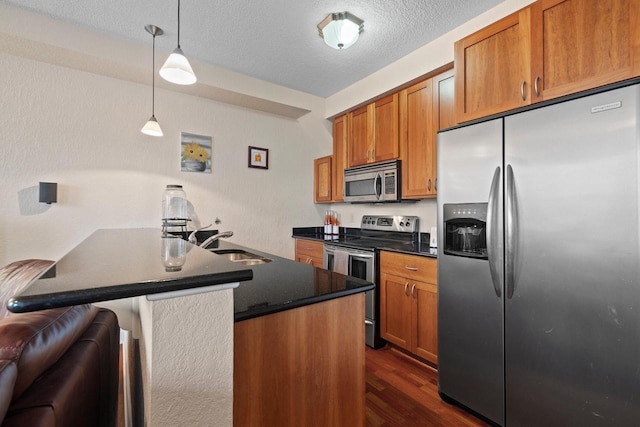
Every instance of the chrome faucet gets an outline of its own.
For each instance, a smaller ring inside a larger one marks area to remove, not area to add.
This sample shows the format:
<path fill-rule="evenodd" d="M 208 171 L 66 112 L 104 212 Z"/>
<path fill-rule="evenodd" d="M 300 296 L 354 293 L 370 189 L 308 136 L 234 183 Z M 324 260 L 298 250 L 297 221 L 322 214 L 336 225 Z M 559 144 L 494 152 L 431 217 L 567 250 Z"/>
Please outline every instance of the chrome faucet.
<path fill-rule="evenodd" d="M 212 224 L 210 224 L 208 225 L 200 228 L 193 231 L 188 237 L 188 241 L 193 244 L 197 244 L 197 239 L 196 234 L 200 231 L 202 231 L 212 226 Z"/>
<path fill-rule="evenodd" d="M 221 238 L 228 238 L 234 235 L 232 231 L 225 231 L 227 232 L 222 232 L 214 235 L 210 237 L 203 241 L 200 245 L 200 247 L 205 248 L 205 249 L 214 242 Z"/>

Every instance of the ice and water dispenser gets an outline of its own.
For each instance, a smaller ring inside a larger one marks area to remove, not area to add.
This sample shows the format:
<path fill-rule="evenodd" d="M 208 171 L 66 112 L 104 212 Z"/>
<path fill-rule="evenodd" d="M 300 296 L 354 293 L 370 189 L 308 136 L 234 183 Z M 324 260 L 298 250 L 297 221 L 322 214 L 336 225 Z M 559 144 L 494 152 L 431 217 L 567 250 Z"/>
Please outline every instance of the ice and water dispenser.
<path fill-rule="evenodd" d="M 444 233 L 444 254 L 483 259 L 487 259 L 486 223 L 487 221 L 487 203 L 467 203 L 459 204 L 443 204 Z"/>

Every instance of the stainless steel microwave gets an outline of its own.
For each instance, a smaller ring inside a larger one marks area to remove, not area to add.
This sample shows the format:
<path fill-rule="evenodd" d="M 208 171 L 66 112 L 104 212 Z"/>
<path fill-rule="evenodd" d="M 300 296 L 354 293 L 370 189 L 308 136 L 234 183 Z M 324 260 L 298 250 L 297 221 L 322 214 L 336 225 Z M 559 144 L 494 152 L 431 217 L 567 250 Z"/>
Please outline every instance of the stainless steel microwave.
<path fill-rule="evenodd" d="M 389 202 L 400 202 L 400 160 L 394 160 L 392 161 L 361 166 L 345 169 L 344 174 L 344 200 L 347 202 L 366 203 Z"/>

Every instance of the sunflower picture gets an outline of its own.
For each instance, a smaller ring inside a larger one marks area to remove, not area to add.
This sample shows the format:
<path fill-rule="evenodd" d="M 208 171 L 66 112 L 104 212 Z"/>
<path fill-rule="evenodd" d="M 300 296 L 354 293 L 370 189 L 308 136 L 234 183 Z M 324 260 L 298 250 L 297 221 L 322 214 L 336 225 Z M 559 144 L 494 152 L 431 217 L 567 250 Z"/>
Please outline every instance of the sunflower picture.
<path fill-rule="evenodd" d="M 206 136 L 181 132 L 181 171 L 190 172 L 202 172 L 211 173 L 211 165 L 212 139 L 210 136 Z"/>

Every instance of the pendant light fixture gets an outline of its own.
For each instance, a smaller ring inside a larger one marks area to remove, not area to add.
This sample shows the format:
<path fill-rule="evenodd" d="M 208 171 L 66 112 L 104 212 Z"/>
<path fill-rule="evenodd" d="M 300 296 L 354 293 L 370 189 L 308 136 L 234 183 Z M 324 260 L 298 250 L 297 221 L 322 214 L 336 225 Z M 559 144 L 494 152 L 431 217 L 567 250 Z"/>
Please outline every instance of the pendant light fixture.
<path fill-rule="evenodd" d="M 345 11 L 340 13 L 331 13 L 321 22 L 317 26 L 320 37 L 322 37 L 327 45 L 335 49 L 346 49 L 355 43 L 358 39 L 360 34 L 363 30 L 364 24 L 363 20 Z"/>
<path fill-rule="evenodd" d="M 160 137 L 164 135 L 155 117 L 155 47 L 155 37 L 163 34 L 163 30 L 155 25 L 145 25 L 145 30 L 150 33 L 153 37 L 152 64 L 152 115 L 150 118 L 141 130 L 142 133 L 152 136 Z"/>
<path fill-rule="evenodd" d="M 197 80 L 197 79 L 191 67 L 180 46 L 180 0 L 178 0 L 178 32 L 177 47 L 168 58 L 159 72 L 160 76 L 169 82 L 182 85 L 187 85 L 194 84 Z"/>

